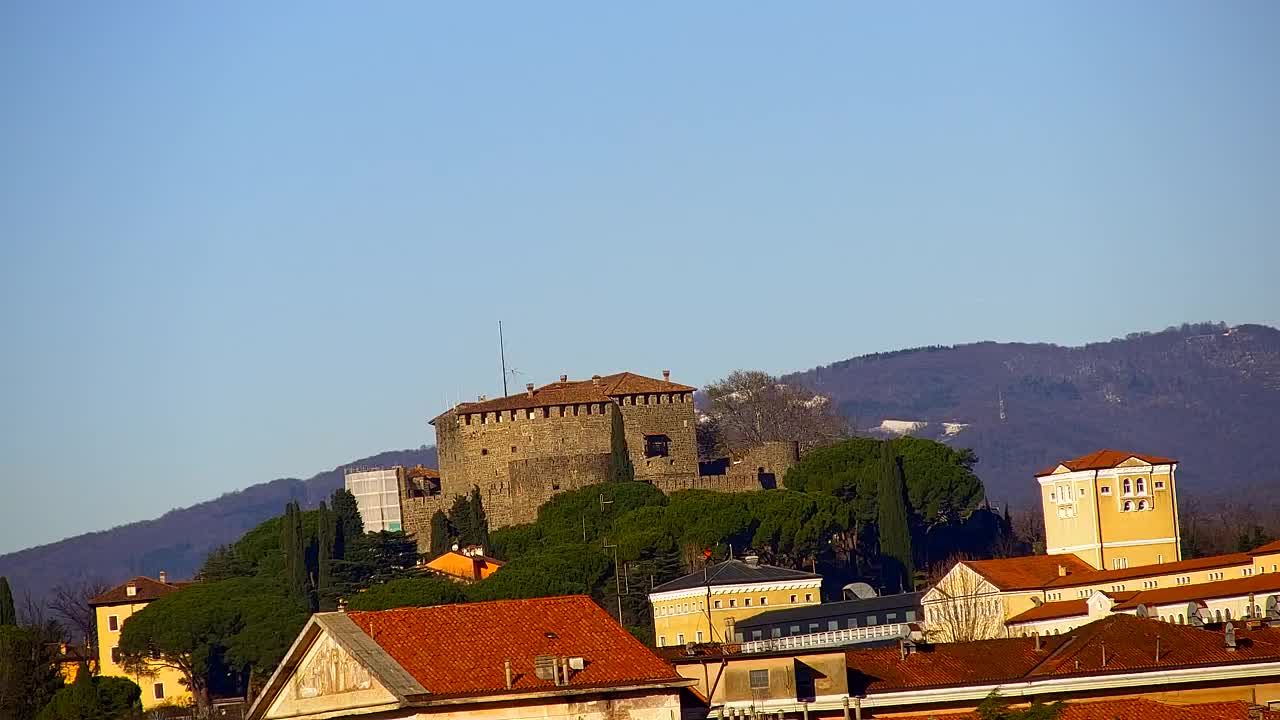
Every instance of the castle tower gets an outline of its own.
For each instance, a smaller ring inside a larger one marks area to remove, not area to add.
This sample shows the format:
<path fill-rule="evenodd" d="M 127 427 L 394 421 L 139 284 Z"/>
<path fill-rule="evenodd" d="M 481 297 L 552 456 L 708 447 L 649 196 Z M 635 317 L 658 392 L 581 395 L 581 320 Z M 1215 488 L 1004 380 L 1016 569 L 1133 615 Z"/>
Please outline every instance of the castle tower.
<path fill-rule="evenodd" d="M 1113 450 L 1101 450 L 1091 454 L 1062 462 L 1037 474 L 1042 500 L 1047 554 L 1073 553 L 1097 569 L 1119 569 L 1181 560 L 1175 478 L 1176 460 Z"/>

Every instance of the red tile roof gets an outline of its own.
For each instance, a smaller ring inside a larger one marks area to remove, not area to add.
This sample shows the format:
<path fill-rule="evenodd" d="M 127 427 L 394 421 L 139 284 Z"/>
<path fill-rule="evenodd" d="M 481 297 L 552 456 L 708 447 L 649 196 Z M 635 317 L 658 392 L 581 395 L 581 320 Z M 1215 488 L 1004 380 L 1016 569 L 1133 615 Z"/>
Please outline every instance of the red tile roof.
<path fill-rule="evenodd" d="M 1280 553 L 1280 539 L 1268 543 L 1260 546 L 1249 551 L 1248 552 L 1249 555 Z"/>
<path fill-rule="evenodd" d="M 162 583 L 157 580 L 143 576 L 138 576 L 91 599 L 88 603 L 92 606 L 149 602 L 177 591 L 190 583 L 183 582 L 177 583 Z M 137 588 L 135 594 L 130 596 L 127 591 L 131 583 Z"/>
<path fill-rule="evenodd" d="M 1177 463 L 1175 459 L 1109 449 L 1102 449 L 1090 454 L 1061 462 L 1038 472 L 1037 477 L 1052 474 L 1059 465 L 1067 467 L 1071 471 L 1110 469 L 1131 458 L 1136 458 L 1152 465 L 1170 464 Z"/>
<path fill-rule="evenodd" d="M 1041 650 L 1035 650 L 1035 638 L 1013 638 L 919 646 L 918 651 L 903 659 L 897 646 L 850 650 L 846 654 L 850 671 L 861 679 L 861 689 L 871 693 L 894 692 L 919 688 L 1010 682 L 1071 675 L 1092 675 L 1280 660 L 1280 628 L 1250 628 L 1236 622 L 1237 650 L 1226 649 L 1222 631 L 1172 624 L 1125 614 L 1115 614 L 1071 630 L 1069 634 L 1040 637 Z M 1158 661 L 1155 656 L 1157 637 L 1162 648 Z"/>
<path fill-rule="evenodd" d="M 624 372 L 580 381 L 554 382 L 535 389 L 485 401 L 462 403 L 444 414 L 451 412 L 459 414 L 492 412 L 562 405 L 609 402 L 613 397 L 638 394 L 695 392 L 697 388 L 665 380 L 660 380 L 628 372 Z"/>
<path fill-rule="evenodd" d="M 1039 589 L 1045 587 L 1056 581 L 1069 581 L 1081 574 L 1096 572 L 1093 567 L 1074 554 L 1026 556 L 988 560 L 968 560 L 963 563 L 986 579 L 1002 591 Z M 1060 567 L 1067 571 L 1067 576 L 1060 576 Z"/>
<path fill-rule="evenodd" d="M 1006 625 L 1083 616 L 1088 615 L 1088 599 L 1079 599 L 1077 600 L 1047 602 L 1016 615 L 1006 620 Z"/>
<path fill-rule="evenodd" d="M 1217 702 L 1180 705 L 1166 703 L 1140 698 L 1071 702 L 1065 705 L 1056 720 L 1275 720 L 1268 711 L 1262 711 L 1260 715 L 1252 715 L 1250 706 L 1242 701 Z M 966 712 L 951 714 L 930 712 L 925 714 L 904 716 L 899 720 L 923 720 L 928 717 L 940 720 L 978 720 L 977 712 Z"/>
<path fill-rule="evenodd" d="M 1141 604 L 1149 607 L 1228 597 L 1241 597 L 1257 593 L 1256 605 L 1265 606 L 1265 597 L 1270 594 L 1280 592 L 1280 573 L 1264 573 L 1251 576 L 1208 583 L 1178 586 L 1140 591 L 1115 606 L 1113 610 L 1124 610 L 1135 609 Z"/>
<path fill-rule="evenodd" d="M 424 467 L 419 465 L 406 470 L 406 476 L 410 478 L 416 478 L 441 479 L 440 473 L 437 469 Z"/>
<path fill-rule="evenodd" d="M 1088 572 L 1053 579 L 1047 587 L 1075 586 L 1089 584 L 1102 584 L 1132 579 L 1201 570 L 1215 569 L 1240 565 L 1252 565 L 1252 558 L 1246 553 L 1234 553 L 1151 565 L 1144 565 L 1115 570 L 1094 570 L 1090 567 Z M 1063 557 L 1055 555 L 1049 557 Z"/>
<path fill-rule="evenodd" d="M 510 660 L 513 672 L 513 693 L 556 688 L 552 680 L 539 680 L 534 673 L 536 656 L 585 657 L 586 667 L 571 676 L 569 687 L 603 687 L 680 681 L 675 670 L 627 632 L 587 596 L 524 599 L 352 613 L 347 616 L 434 696 L 488 695 L 506 692 L 504 662 Z"/>

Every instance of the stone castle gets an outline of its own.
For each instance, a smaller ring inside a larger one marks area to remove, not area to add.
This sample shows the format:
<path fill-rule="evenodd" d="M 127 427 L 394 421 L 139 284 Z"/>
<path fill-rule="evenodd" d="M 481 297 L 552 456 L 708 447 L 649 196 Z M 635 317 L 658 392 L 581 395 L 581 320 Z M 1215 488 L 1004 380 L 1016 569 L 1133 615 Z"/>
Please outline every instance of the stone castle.
<path fill-rule="evenodd" d="M 479 487 L 491 528 L 535 521 L 539 507 L 557 493 L 613 480 L 647 481 L 664 492 L 698 488 L 723 491 L 747 491 L 775 487 L 786 470 L 798 460 L 798 445 L 792 442 L 765 443 L 738 457 L 698 463 L 693 387 L 674 382 L 664 369 L 662 380 L 627 372 L 577 381 L 562 375 L 559 381 L 501 398 L 459 404 L 430 421 L 436 430 L 439 473 L 421 469 L 402 474 L 401 501 L 404 531 L 416 535 L 420 551 L 430 546 L 430 517 L 437 509 L 447 511 L 454 498 Z"/>

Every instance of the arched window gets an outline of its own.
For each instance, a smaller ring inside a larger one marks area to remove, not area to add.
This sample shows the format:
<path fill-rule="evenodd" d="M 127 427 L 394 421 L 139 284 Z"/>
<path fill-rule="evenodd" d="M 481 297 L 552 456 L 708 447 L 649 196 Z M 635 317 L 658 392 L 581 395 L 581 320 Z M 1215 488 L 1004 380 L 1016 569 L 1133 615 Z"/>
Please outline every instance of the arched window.
<path fill-rule="evenodd" d="M 1142 495 L 1146 493 L 1146 486 L 1144 478 L 1138 478 L 1136 481 L 1136 488 L 1137 494 Z"/>
<path fill-rule="evenodd" d="M 1216 622 L 1222 622 L 1223 618 L 1221 609 L 1215 610 L 1215 618 Z"/>
<path fill-rule="evenodd" d="M 1128 495 L 1132 494 L 1132 483 L 1129 478 L 1125 478 L 1122 482 L 1123 494 Z"/>
<path fill-rule="evenodd" d="M 1230 621 L 1232 620 L 1232 617 L 1230 608 L 1225 609 L 1225 620 L 1229 622 Z"/>
<path fill-rule="evenodd" d="M 1185 624 L 1184 615 L 1181 613 L 1178 614 L 1178 619 L 1177 624 L 1181 625 Z"/>
<path fill-rule="evenodd" d="M 1125 500 L 1123 504 L 1123 511 L 1128 512 L 1133 510 L 1133 502 L 1129 500 Z"/>
<path fill-rule="evenodd" d="M 1146 500 L 1139 500 L 1137 508 L 1139 510 L 1148 510 L 1148 504 Z"/>

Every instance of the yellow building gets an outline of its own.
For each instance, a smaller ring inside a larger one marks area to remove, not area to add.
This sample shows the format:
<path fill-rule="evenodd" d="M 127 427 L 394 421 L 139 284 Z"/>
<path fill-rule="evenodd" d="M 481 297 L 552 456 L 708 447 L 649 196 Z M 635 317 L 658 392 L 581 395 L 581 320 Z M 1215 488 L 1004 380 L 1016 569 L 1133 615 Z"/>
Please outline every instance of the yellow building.
<path fill-rule="evenodd" d="M 758 557 L 751 555 L 742 560 L 730 559 L 655 587 L 649 596 L 653 611 L 656 642 L 659 647 L 681 645 L 692 642 L 734 642 L 734 623 L 776 608 L 820 604 L 821 576 L 807 572 L 760 564 Z"/>
<path fill-rule="evenodd" d="M 1089 455 L 1062 462 L 1037 474 L 1044 517 L 1047 554 L 1074 554 L 1098 570 L 1122 570 L 1130 567 L 1175 562 L 1181 559 L 1175 481 L 1176 460 L 1113 450 L 1101 450 Z"/>
<path fill-rule="evenodd" d="M 163 704 L 189 704 L 192 698 L 180 672 L 172 668 L 158 667 L 147 673 L 130 673 L 121 668 L 119 650 L 120 632 L 128 618 L 155 600 L 179 590 L 182 584 L 169 584 L 165 573 L 161 571 L 159 580 L 146 577 L 136 577 L 92 599 L 89 604 L 95 608 L 98 637 L 98 667 L 102 676 L 126 677 L 137 683 L 142 689 L 141 700 L 144 710 Z"/>

